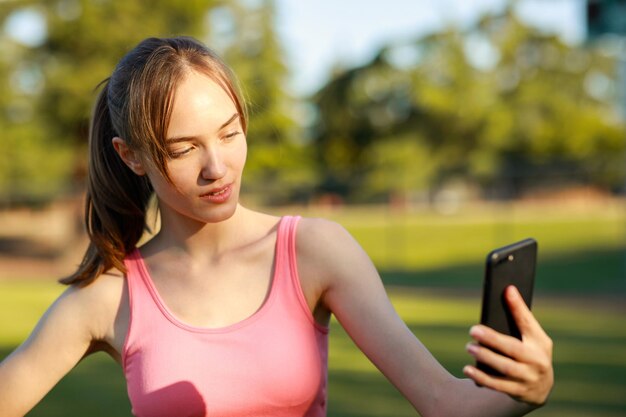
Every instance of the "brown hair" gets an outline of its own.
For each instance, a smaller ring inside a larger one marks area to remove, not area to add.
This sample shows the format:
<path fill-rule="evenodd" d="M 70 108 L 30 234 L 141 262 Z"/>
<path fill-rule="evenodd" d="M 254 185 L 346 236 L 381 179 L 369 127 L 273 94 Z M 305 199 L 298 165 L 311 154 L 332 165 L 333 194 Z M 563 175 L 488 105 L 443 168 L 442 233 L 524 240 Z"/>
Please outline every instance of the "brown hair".
<path fill-rule="evenodd" d="M 86 285 L 111 268 L 126 272 L 123 260 L 135 247 L 146 227 L 145 220 L 148 203 L 153 191 L 147 176 L 138 176 L 127 167 L 113 147 L 112 139 L 117 136 L 123 138 L 131 149 L 142 153 L 169 180 L 165 142 L 176 86 L 190 71 L 198 71 L 206 75 L 223 88 L 233 101 L 239 114 L 244 132 L 248 126 L 246 110 L 233 73 L 217 55 L 203 44 L 190 37 L 147 38 L 122 58 L 109 78 L 104 80 L 93 110 L 89 135 L 89 150 L 88 179 L 85 210 L 85 223 L 90 242 L 82 261 L 75 273 L 61 280 L 61 283 Z"/>

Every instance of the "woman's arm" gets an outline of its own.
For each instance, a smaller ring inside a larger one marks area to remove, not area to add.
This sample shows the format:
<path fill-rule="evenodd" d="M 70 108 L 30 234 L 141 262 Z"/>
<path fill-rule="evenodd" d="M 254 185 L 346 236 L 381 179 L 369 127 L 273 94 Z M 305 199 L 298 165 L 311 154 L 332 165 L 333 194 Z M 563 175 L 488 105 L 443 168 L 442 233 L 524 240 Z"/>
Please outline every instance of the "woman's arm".
<path fill-rule="evenodd" d="M 84 356 L 92 351 L 92 345 L 97 340 L 101 340 L 108 331 L 107 316 L 111 316 L 109 303 L 104 302 L 101 288 L 104 282 L 98 283 L 100 279 L 85 288 L 70 287 L 50 306 L 26 341 L 0 363 L 0 414 L 4 417 L 23 416 L 37 404 L 61 378 L 69 372 Z"/>
<path fill-rule="evenodd" d="M 458 379 L 445 370 L 413 334 L 396 313 L 387 296 L 379 276 L 370 259 L 349 234 L 339 225 L 321 220 L 306 220 L 300 225 L 298 243 L 298 255 L 303 254 L 305 259 L 304 269 L 312 269 L 315 264 L 323 287 L 321 301 L 335 316 L 357 345 L 423 416 L 507 416 L 522 415 L 536 407 L 513 399 L 509 395 L 515 396 L 524 402 L 544 402 L 552 383 L 532 381 L 541 372 L 551 373 L 551 360 L 547 352 L 540 349 L 532 352 L 549 371 L 536 372 L 534 365 L 520 365 L 518 372 L 524 376 L 533 374 L 520 384 L 528 389 L 523 393 L 519 385 L 508 385 L 488 379 L 474 368 L 466 368 L 466 372 L 484 385 L 503 390 L 507 395 L 490 389 L 477 387 L 473 381 Z M 480 341 L 510 353 L 512 349 L 521 352 L 525 349 L 519 346 L 511 348 L 512 341 L 499 339 L 495 342 L 493 334 L 485 331 Z M 493 358 L 480 349 L 481 360 L 491 363 Z M 526 357 L 530 352 L 522 352 L 517 358 Z"/>

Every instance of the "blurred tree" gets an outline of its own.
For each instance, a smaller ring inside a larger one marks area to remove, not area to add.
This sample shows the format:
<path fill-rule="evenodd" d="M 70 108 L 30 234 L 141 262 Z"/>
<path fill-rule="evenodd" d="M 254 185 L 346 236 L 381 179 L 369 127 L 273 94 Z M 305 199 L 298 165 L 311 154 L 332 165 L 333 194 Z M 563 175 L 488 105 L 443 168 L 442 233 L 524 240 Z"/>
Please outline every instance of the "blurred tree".
<path fill-rule="evenodd" d="M 467 62 L 464 52 L 463 37 L 456 31 L 450 30 L 415 41 L 383 48 L 375 59 L 365 66 L 341 72 L 313 97 L 319 110 L 320 122 L 314 133 L 319 164 L 326 168 L 326 176 L 320 191 L 340 194 L 349 198 L 366 199 L 387 194 L 395 196 L 428 189 L 434 184 L 453 176 L 466 174 L 467 153 L 475 147 L 480 126 L 481 113 L 491 98 L 485 95 L 482 87 L 486 80 Z"/>
<path fill-rule="evenodd" d="M 0 204 L 5 206 L 24 203 L 35 204 L 39 202 L 49 194 L 58 191 L 60 184 L 49 184 L 50 173 L 67 176 L 71 170 L 71 149 L 65 144 L 53 148 L 51 143 L 47 142 L 46 132 L 42 124 L 33 122 L 38 116 L 36 98 L 41 92 L 43 86 L 41 70 L 32 60 L 28 59 L 28 47 L 7 36 L 0 36 L 0 48 L 3 52 L 0 58 L 0 130 L 2 138 L 3 151 L 0 155 Z M 0 22 L 9 17 L 9 9 L 0 7 Z"/>
<path fill-rule="evenodd" d="M 555 37 L 524 26 L 509 11 L 506 15 L 484 18 L 475 30 L 496 50 L 499 58 L 496 66 L 485 72 L 491 80 L 491 94 L 498 98 L 484 115 L 477 153 L 470 157 L 471 171 L 487 183 L 503 179 L 510 182 L 514 189 L 522 189 L 532 184 L 544 184 L 552 182 L 561 185 L 586 183 L 610 189 L 620 187 L 624 177 L 623 159 L 624 145 L 624 129 L 616 110 L 614 89 L 616 59 L 600 50 L 567 45 Z M 481 152 L 490 149 L 497 151 L 491 178 L 480 171 Z"/>
<path fill-rule="evenodd" d="M 45 199 L 63 190 L 67 178 L 83 178 L 87 122 L 95 94 L 94 87 L 108 75 L 119 58 L 143 37 L 188 34 L 204 40 L 223 55 L 238 75 L 250 103 L 249 158 L 244 189 L 266 204 L 308 197 L 313 188 L 361 201 L 432 192 L 457 179 L 489 190 L 504 182 L 519 192 L 538 183 L 587 182 L 608 188 L 621 187 L 623 175 L 623 129 L 614 110 L 615 59 L 600 50 L 568 45 L 521 23 L 509 8 L 500 16 L 486 16 L 473 27 L 465 30 L 451 28 L 432 35 L 384 47 L 370 63 L 357 68 L 337 70 L 331 81 L 312 98 L 317 116 L 307 142 L 296 100 L 286 93 L 285 83 L 288 72 L 277 36 L 273 0 L 109 1 L 67 0 L 33 1 L 19 0 L 0 2 L 0 45 L 4 53 L 0 59 L 0 126 L 7 151 L 0 156 L 0 192 L 4 199 L 38 195 Z M 19 14 L 38 17 L 41 35 L 23 39 L 14 34 Z"/>
<path fill-rule="evenodd" d="M 473 27 L 462 31 L 452 28 L 416 40 L 387 46 L 368 65 L 341 71 L 313 97 L 319 112 L 320 123 L 314 133 L 318 163 L 326 174 L 320 189 L 354 199 L 368 198 L 437 190 L 449 182 L 461 181 L 487 190 L 506 189 L 508 194 L 518 194 L 529 188 L 540 186 L 587 183 L 611 189 L 621 185 L 623 176 L 624 129 L 616 116 L 611 87 L 615 83 L 614 58 L 598 50 L 566 45 L 556 37 L 524 25 L 509 7 L 502 15 L 484 17 Z"/>
<path fill-rule="evenodd" d="M 314 100 L 319 109 L 319 121 L 314 127 L 315 149 L 318 162 L 318 168 L 323 178 L 320 184 L 322 191 L 345 196 L 349 193 L 350 187 L 358 187 L 363 173 L 363 164 L 361 160 L 364 152 L 370 145 L 376 134 L 370 112 L 377 112 L 378 103 L 383 101 L 384 97 L 377 98 L 368 96 L 369 91 L 365 87 L 367 75 L 377 73 L 380 80 L 388 79 L 385 74 L 392 70 L 383 60 L 376 60 L 364 67 L 354 68 L 340 73 L 316 94 Z M 385 86 L 381 89 L 385 96 L 390 94 L 390 86 Z"/>

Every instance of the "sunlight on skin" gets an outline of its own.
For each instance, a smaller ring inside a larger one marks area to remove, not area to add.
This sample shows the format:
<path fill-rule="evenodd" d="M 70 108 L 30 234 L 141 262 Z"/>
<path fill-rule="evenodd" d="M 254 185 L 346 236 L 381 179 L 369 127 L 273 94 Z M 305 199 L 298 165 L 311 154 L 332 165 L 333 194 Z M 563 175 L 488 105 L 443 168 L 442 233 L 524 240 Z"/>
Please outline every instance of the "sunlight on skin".
<path fill-rule="evenodd" d="M 548 331 L 552 331 L 555 342 L 555 367 L 557 380 L 551 401 L 559 403 L 557 412 L 551 413 L 552 406 L 540 410 L 533 415 L 544 417 L 563 415 L 570 415 L 613 417 L 612 411 L 594 413 L 589 411 L 571 415 L 569 407 L 595 407 L 615 409 L 626 408 L 626 400 L 623 395 L 625 388 L 622 376 L 626 371 L 626 360 L 623 353 L 626 342 L 626 328 L 623 324 L 623 315 L 617 314 L 608 306 L 604 309 L 591 305 L 577 305 L 571 301 L 560 299 L 553 306 L 549 306 L 550 300 L 542 299 L 537 315 Z M 413 331 L 444 364 L 469 360 L 465 357 L 462 347 L 466 340 L 465 327 L 469 327 L 478 313 L 477 301 L 457 296 L 450 297 L 427 293 L 419 295 L 419 289 L 406 292 L 391 288 L 390 297 L 399 313 Z M 371 375 L 379 372 L 358 351 L 345 335 L 336 336 L 343 331 L 334 323 L 335 338 L 331 340 L 331 369 Z M 614 375 L 606 375 L 607 366 L 614 370 Z M 460 376 L 456 369 L 448 369 L 454 374 Z M 437 330 L 437 326 L 449 327 L 443 330 Z"/>
<path fill-rule="evenodd" d="M 620 250 L 626 235 L 624 212 L 562 213 L 536 213 L 515 209 L 509 224 L 504 224 L 502 213 L 469 210 L 458 217 L 432 214 L 390 214 L 381 210 L 350 210 L 316 214 L 341 222 L 351 231 L 382 270 L 391 264 L 400 265 L 428 281 L 429 273 L 439 280 L 436 268 L 475 265 L 466 278 L 474 281 L 469 291 L 455 289 L 455 283 L 441 284 L 451 292 L 388 286 L 389 295 L 400 316 L 437 358 L 456 376 L 461 376 L 462 366 L 471 362 L 463 347 L 469 341 L 468 328 L 478 321 L 480 312 L 481 265 L 486 249 L 491 249 L 497 239 L 534 236 L 540 241 L 540 258 L 549 263 L 550 256 L 564 254 L 564 259 L 557 262 L 561 269 L 568 258 L 577 261 L 579 254 L 590 251 Z M 599 281 L 587 284 L 584 276 L 596 267 L 585 263 L 575 283 L 563 276 L 549 294 L 538 290 L 532 309 L 555 343 L 554 357 L 556 381 L 550 404 L 534 413 L 538 417 L 618 417 L 626 410 L 625 384 L 626 362 L 623 352 L 626 344 L 625 308 L 614 300 L 588 298 L 587 294 Z M 358 350 L 337 323 L 333 319 L 330 343 L 329 371 L 331 375 L 329 417 L 406 416 L 415 414 L 397 392 Z M 44 280 L 0 280 L 0 349 L 6 353 L 25 339 L 47 307 L 65 289 L 52 278 Z M 98 382 L 103 372 L 111 372 L 111 384 L 118 384 L 116 393 L 106 399 L 123 411 L 128 407 L 123 378 L 116 378 L 120 368 L 104 355 L 83 362 L 61 388 L 33 416 L 50 416 L 67 405 L 67 398 L 79 387 Z M 601 273 L 615 273 L 620 263 L 612 258 Z M 558 285 L 564 285 L 573 297 L 559 297 Z M 404 241 L 393 241 L 398 232 Z M 619 288 L 611 282 L 606 288 Z M 75 410 L 90 408 L 77 405 Z M 541 214 L 549 220 L 539 220 Z"/>
<path fill-rule="evenodd" d="M 574 416 L 612 417 L 620 415 L 616 410 L 626 409 L 623 378 L 626 370 L 623 348 L 626 344 L 626 328 L 623 324 L 623 314 L 619 314 L 610 306 L 587 305 L 571 299 L 537 297 L 536 314 L 555 341 L 555 355 L 556 385 L 551 398 L 552 404 L 532 414 L 539 417 Z M 461 366 L 469 360 L 463 348 L 469 337 L 466 330 L 478 320 L 479 302 L 475 297 L 450 296 L 416 289 L 389 288 L 390 297 L 400 315 L 411 329 L 452 373 L 460 377 Z M 397 416 L 408 415 L 399 396 L 394 396 L 393 389 L 348 338 L 335 320 L 333 320 L 330 347 L 330 371 L 334 378 L 332 399 L 340 409 L 349 408 L 350 399 L 355 396 L 362 400 L 362 395 L 372 390 L 372 400 L 367 407 L 367 415 L 377 416 L 386 415 L 397 406 Z M 64 288 L 53 281 L 0 281 L 0 348 L 12 348 L 26 337 L 42 313 Z M 92 369 L 100 363 L 94 358 L 75 370 L 91 377 Z M 100 361 L 108 362 L 109 358 L 101 356 Z M 362 405 L 355 404 L 361 414 Z M 577 412 L 576 406 L 585 411 Z M 340 411 L 335 415 L 345 415 Z"/>

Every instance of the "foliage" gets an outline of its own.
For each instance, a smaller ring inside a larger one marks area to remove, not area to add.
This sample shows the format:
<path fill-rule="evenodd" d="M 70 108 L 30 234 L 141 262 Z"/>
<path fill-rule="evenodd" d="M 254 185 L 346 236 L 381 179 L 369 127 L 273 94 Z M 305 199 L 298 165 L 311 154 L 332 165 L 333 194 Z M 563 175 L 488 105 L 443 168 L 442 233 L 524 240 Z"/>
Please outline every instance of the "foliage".
<path fill-rule="evenodd" d="M 68 148 L 61 144 L 55 146 L 47 140 L 46 131 L 42 125 L 35 124 L 31 121 L 38 116 L 38 110 L 34 99 L 41 88 L 40 70 L 21 58 L 26 52 L 25 47 L 0 36 L 0 47 L 4 53 L 0 56 L 0 129 L 2 133 L 3 151 L 0 155 L 0 196 L 5 195 L 4 203 L 35 202 L 60 190 L 61 183 L 50 184 L 48 180 L 50 173 L 59 173 L 66 178 L 71 172 L 72 155 Z"/>
<path fill-rule="evenodd" d="M 7 149 L 0 158 L 0 199 L 7 201 L 50 198 L 61 192 L 79 188 L 85 174 L 85 149 L 89 115 L 97 84 L 108 75 L 117 61 L 128 49 L 147 36 L 194 35 L 218 51 L 234 69 L 247 96 L 250 110 L 249 151 L 244 190 L 246 197 L 265 204 L 308 200 L 316 193 L 332 193 L 350 201 L 404 201 L 415 198 L 434 200 L 453 184 L 489 196 L 518 196 L 533 188 L 589 184 L 614 192 L 622 187 L 626 173 L 623 162 L 625 131 L 616 110 L 616 58 L 602 46 L 569 45 L 518 20 L 510 6 L 501 15 L 487 15 L 470 28 L 448 28 L 427 36 L 385 45 L 371 62 L 359 67 L 336 71 L 329 83 L 310 99 L 318 119 L 308 126 L 301 122 L 303 101 L 289 95 L 284 85 L 289 71 L 276 31 L 274 0 L 119 1 L 55 0 L 44 2 L 20 0 L 0 3 L 0 22 L 5 30 L 0 33 L 0 127 Z M 40 17 L 45 25 L 45 36 L 32 42 L 19 41 L 7 28 L 12 18 L 25 11 Z"/>
<path fill-rule="evenodd" d="M 500 16 L 486 16 L 473 27 L 465 30 L 451 28 L 416 40 L 385 46 L 370 64 L 340 72 L 313 97 L 319 111 L 319 124 L 315 133 L 318 165 L 328 168 L 320 190 L 338 193 L 353 199 L 369 194 L 370 198 L 385 191 L 390 195 L 437 190 L 450 181 L 460 180 L 479 187 L 485 192 L 502 183 L 518 195 L 528 188 L 553 182 L 558 185 L 588 183 L 607 189 L 620 187 L 624 173 L 622 157 L 624 129 L 618 120 L 610 87 L 615 82 L 614 59 L 596 47 L 570 46 L 553 36 L 524 25 L 509 8 Z"/>

